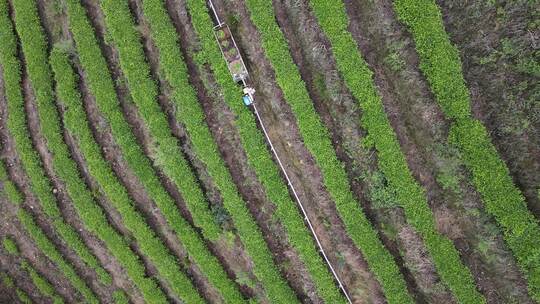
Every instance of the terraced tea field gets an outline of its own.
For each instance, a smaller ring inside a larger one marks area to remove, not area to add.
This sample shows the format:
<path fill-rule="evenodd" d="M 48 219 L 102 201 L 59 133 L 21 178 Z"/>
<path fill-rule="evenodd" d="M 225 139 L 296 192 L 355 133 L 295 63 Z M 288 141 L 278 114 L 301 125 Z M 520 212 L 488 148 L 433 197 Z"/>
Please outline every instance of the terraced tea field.
<path fill-rule="evenodd" d="M 537 1 L 325 0 L 0 0 L 0 303 L 540 303 L 540 174 L 539 13 Z"/>

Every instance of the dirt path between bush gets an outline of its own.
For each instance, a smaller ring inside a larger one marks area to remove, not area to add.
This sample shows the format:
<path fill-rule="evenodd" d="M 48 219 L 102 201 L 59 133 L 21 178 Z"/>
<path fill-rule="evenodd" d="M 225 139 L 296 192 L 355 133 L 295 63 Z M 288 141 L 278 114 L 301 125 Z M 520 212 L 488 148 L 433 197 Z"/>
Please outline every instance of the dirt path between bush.
<path fill-rule="evenodd" d="M 361 254 L 355 247 L 345 231 L 343 224 L 338 216 L 333 202 L 325 189 L 321 174 L 312 157 L 304 146 L 296 124 L 296 120 L 284 99 L 281 91 L 275 81 L 273 70 L 263 51 L 259 34 L 249 18 L 249 14 L 242 3 L 236 1 L 227 5 L 227 12 L 228 20 L 234 22 L 233 29 L 237 42 L 246 55 L 247 64 L 257 92 L 258 108 L 264 120 L 276 149 L 289 173 L 297 191 L 315 227 L 316 232 L 328 254 L 331 261 L 355 301 L 380 303 L 384 301 L 379 284 L 370 272 Z M 224 7 L 221 1 L 217 1 L 216 5 L 220 8 Z"/>
<path fill-rule="evenodd" d="M 527 1 L 496 1 L 487 3 L 480 1 L 437 1 L 441 9 L 445 26 L 451 41 L 460 51 L 464 77 L 471 94 L 473 114 L 484 123 L 495 146 L 508 167 L 515 184 L 522 190 L 530 209 L 540 220 L 540 103 L 538 99 L 540 88 L 538 72 L 538 51 L 540 47 L 540 31 L 532 25 L 538 17 L 538 10 L 533 8 L 533 1 L 528 8 Z M 536 75 L 519 72 L 520 61 L 536 60 Z"/>
<path fill-rule="evenodd" d="M 10 179 L 22 193 L 25 198 L 25 202 L 19 207 L 12 204 L 7 204 L 2 207 L 6 209 L 2 214 L 10 215 L 14 219 L 15 219 L 18 208 L 23 208 L 31 214 L 38 225 L 55 245 L 57 249 L 62 255 L 75 269 L 82 279 L 93 284 L 87 284 L 95 291 L 100 288 L 95 277 L 95 272 L 86 266 L 80 259 L 77 254 L 62 241 L 44 214 L 40 204 L 35 196 L 32 192 L 28 179 L 23 169 L 15 148 L 15 143 L 10 134 L 6 126 L 8 117 L 7 106 L 7 102 L 4 94 L 0 100 L 0 137 L 1 145 L 0 158 L 3 158 Z M 22 228 L 15 229 L 15 226 L 11 225 L 12 221 L 1 221 L 10 227 L 14 234 L 22 247 L 33 248 L 33 240 L 26 237 L 25 233 L 20 232 Z M 77 297 L 75 293 L 69 292 L 70 288 L 70 284 L 65 282 L 63 286 L 58 285 L 64 280 L 63 276 L 55 276 L 53 275 L 48 278 L 60 291 L 64 291 L 68 299 L 71 297 Z M 0 80 L 0 92 L 4 92 L 4 83 Z M 29 258 L 33 261 L 38 262 L 34 258 L 37 254 L 33 254 Z"/>
<path fill-rule="evenodd" d="M 365 203 L 361 204 L 370 219 L 379 230 L 386 231 L 389 227 L 395 231 L 395 235 L 384 233 L 380 235 L 386 247 L 391 251 L 407 281 L 410 289 L 419 295 L 419 301 L 424 301 L 421 294 L 432 288 L 437 284 L 439 279 L 430 259 L 422 258 L 427 252 L 420 238 L 407 223 L 401 210 L 396 208 L 388 209 L 379 209 L 370 199 L 369 192 L 374 191 L 367 175 L 377 173 L 376 153 L 372 150 L 363 148 L 361 140 L 365 137 L 365 132 L 360 125 L 361 111 L 358 107 L 358 103 L 351 95 L 336 69 L 336 64 L 330 52 L 330 44 L 322 33 L 305 2 L 280 1 L 274 1 L 275 11 L 283 11 L 283 17 L 278 17 L 278 21 L 288 40 L 294 60 L 301 72 L 302 77 L 306 83 L 311 97 L 323 121 L 329 128 L 338 157 L 345 163 L 353 191 L 360 201 Z M 451 301 L 451 296 L 447 293 L 441 292 L 440 287 L 438 292 L 433 300 Z M 410 268 L 417 269 L 417 273 L 412 273 L 404 267 L 404 263 Z M 405 254 L 400 257 L 400 252 Z"/>
<path fill-rule="evenodd" d="M 471 270 L 481 292 L 486 295 L 488 302 L 496 302 L 503 298 L 509 301 L 525 302 L 530 301 L 526 292 L 526 286 L 511 254 L 504 243 L 501 234 L 492 218 L 486 214 L 478 194 L 471 187 L 471 181 L 458 158 L 457 153 L 447 142 L 448 125 L 434 99 L 425 80 L 418 70 L 418 59 L 414 49 L 414 45 L 402 25 L 397 22 L 393 12 L 391 1 L 383 0 L 372 4 L 350 0 L 345 2 L 349 14 L 352 18 L 350 29 L 368 63 L 374 72 L 374 79 L 392 126 L 397 135 L 399 141 L 413 175 L 426 191 L 428 202 L 432 209 L 439 231 L 451 239 L 459 251 L 463 261 Z M 502 278 L 499 273 L 507 273 Z"/>

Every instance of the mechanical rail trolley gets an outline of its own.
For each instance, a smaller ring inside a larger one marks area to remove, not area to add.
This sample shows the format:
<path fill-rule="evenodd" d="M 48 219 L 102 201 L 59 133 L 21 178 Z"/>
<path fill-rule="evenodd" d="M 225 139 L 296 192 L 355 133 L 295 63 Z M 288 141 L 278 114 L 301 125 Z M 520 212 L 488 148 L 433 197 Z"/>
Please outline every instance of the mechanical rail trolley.
<path fill-rule="evenodd" d="M 258 121 L 265 136 L 267 142 L 274 156 L 277 161 L 282 172 L 286 179 L 292 193 L 316 242 L 320 253 L 324 259 L 344 295 L 348 302 L 352 304 L 352 301 L 345 287 L 331 263 L 326 254 L 310 220 L 307 213 L 302 204 L 282 162 L 281 161 L 268 134 L 265 126 L 257 109 L 254 98 L 255 91 L 247 82 L 249 74 L 243 59 L 240 53 L 231 31 L 228 25 L 220 20 L 216 10 L 211 0 L 207 1 L 214 15 L 217 24 L 214 27 L 214 35 L 233 79 L 236 83 L 241 84 L 243 93 L 242 101 L 246 107 L 252 107 Z"/>

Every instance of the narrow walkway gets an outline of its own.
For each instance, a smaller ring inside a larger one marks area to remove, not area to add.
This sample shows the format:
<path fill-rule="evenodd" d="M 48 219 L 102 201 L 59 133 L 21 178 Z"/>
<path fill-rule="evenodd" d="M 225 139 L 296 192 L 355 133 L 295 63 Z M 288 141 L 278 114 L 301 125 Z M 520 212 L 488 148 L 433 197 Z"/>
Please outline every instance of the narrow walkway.
<path fill-rule="evenodd" d="M 274 156 L 278 163 L 283 174 L 284 175 L 297 203 L 301 210 L 305 220 L 315 240 L 319 250 L 337 282 L 340 288 L 350 304 L 353 303 L 345 287 L 331 263 L 326 254 L 318 237 L 303 205 L 287 173 L 285 168 L 280 159 L 277 153 L 267 132 L 267 130 L 258 111 L 254 99 L 252 105 L 258 121 Z"/>
<path fill-rule="evenodd" d="M 257 109 L 254 98 L 254 90 L 247 85 L 246 81 L 249 76 L 249 74 L 232 35 L 230 32 L 228 34 L 236 51 L 237 56 L 235 60 L 240 60 L 243 68 L 237 76 L 231 67 L 232 59 L 228 58 L 222 47 L 219 40 L 216 35 L 217 42 L 220 46 L 221 51 L 235 82 L 241 82 L 244 89 L 244 98 L 248 98 L 248 102 L 244 101 L 246 106 L 252 106 L 258 122 L 262 129 L 267 142 L 270 147 L 273 154 L 279 165 L 281 171 L 285 177 L 290 188 L 301 210 L 305 220 L 316 242 L 318 248 L 343 293 L 347 299 L 348 303 L 352 304 L 352 301 L 342 282 L 327 256 L 318 237 L 303 205 L 279 157 L 267 132 L 267 130 Z M 227 25 L 220 20 L 212 0 L 208 0 L 208 3 L 214 15 L 217 25 L 214 26 L 214 30 L 220 30 L 221 28 L 225 28 L 229 31 Z"/>

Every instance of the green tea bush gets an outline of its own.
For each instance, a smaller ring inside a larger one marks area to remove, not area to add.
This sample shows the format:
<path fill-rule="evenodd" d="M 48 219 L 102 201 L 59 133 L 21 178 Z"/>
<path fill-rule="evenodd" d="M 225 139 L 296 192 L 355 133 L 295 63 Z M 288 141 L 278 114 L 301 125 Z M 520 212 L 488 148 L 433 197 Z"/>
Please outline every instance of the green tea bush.
<path fill-rule="evenodd" d="M 477 290 L 470 271 L 462 263 L 457 250 L 451 241 L 438 232 L 429 206 L 423 190 L 414 179 L 409 169 L 404 155 L 394 132 L 385 113 L 381 98 L 376 89 L 372 79 L 373 73 L 361 55 L 352 35 L 347 31 L 348 23 L 347 15 L 343 4 L 333 4 L 320 0 L 312 0 L 310 4 L 322 28 L 332 45 L 332 50 L 337 62 L 338 68 L 345 80 L 347 86 L 358 101 L 363 111 L 362 120 L 362 125 L 367 131 L 374 142 L 377 153 L 379 167 L 387 179 L 389 186 L 395 190 L 397 201 L 404 210 L 407 220 L 421 235 L 442 280 L 454 294 L 458 301 L 464 303 L 478 303 L 486 301 Z"/>
<path fill-rule="evenodd" d="M 202 221 L 201 229 L 211 224 L 216 225 L 195 176 L 180 152 L 177 141 L 172 135 L 165 116 L 161 110 L 157 101 L 158 93 L 156 84 L 150 77 L 150 68 L 145 58 L 139 35 L 135 29 L 126 1 L 105 0 L 100 3 L 105 15 L 105 20 L 112 41 L 118 49 L 121 68 L 126 76 L 131 95 L 153 138 L 156 155 L 155 161 L 164 172 L 176 184 L 193 215 L 194 222 Z M 239 194 L 230 174 L 220 156 L 219 151 L 204 120 L 200 108 L 193 107 L 198 104 L 193 91 L 184 91 L 181 96 L 176 94 L 174 101 L 178 102 L 177 117 L 184 124 L 196 155 L 205 165 L 208 172 L 221 194 L 224 206 L 230 214 L 246 251 L 254 262 L 253 271 L 263 284 L 270 297 L 275 301 L 292 303 L 297 300 L 294 293 L 281 276 L 273 261 L 272 257 L 259 228 Z M 173 87 L 184 86 L 188 89 L 187 74 L 175 74 L 179 79 L 172 79 L 171 71 L 176 68 L 169 65 L 172 59 L 168 53 L 160 53 L 167 58 L 161 58 L 162 68 Z M 163 41 L 161 36 L 154 36 L 159 47 Z M 145 4 L 145 9 L 153 8 L 150 2 Z"/>
<path fill-rule="evenodd" d="M 7 0 L 0 0 L 0 44 L 0 62 L 3 67 L 8 116 L 7 126 L 14 141 L 16 150 L 19 156 L 24 169 L 29 178 L 30 186 L 41 204 L 45 214 L 51 221 L 55 229 L 64 242 L 77 253 L 84 263 L 96 271 L 101 282 L 105 284 L 109 284 L 113 281 L 107 272 L 100 266 L 97 260 L 81 240 L 75 230 L 64 221 L 52 192 L 52 186 L 45 173 L 39 156 L 32 143 L 26 123 L 26 115 L 24 111 L 24 102 L 21 85 L 21 65 L 17 56 L 17 43 L 13 27 L 9 17 Z"/>
<path fill-rule="evenodd" d="M 143 217 L 137 210 L 126 189 L 114 174 L 111 168 L 101 155 L 99 146 L 92 135 L 81 100 L 80 94 L 77 90 L 77 80 L 66 56 L 55 48 L 50 55 L 50 62 L 56 81 L 56 89 L 59 102 L 64 104 L 66 110 L 64 114 L 63 122 L 65 127 L 77 141 L 88 167 L 89 172 L 96 181 L 105 194 L 108 200 L 118 211 L 122 218 L 123 224 L 131 233 L 137 242 L 141 251 L 156 267 L 161 277 L 165 278 L 173 290 L 181 296 L 191 284 L 179 265 L 177 260 L 150 228 Z"/>
<path fill-rule="evenodd" d="M 407 25 L 413 36 L 420 59 L 420 68 L 426 77 L 435 96 L 445 115 L 452 120 L 450 139 L 459 149 L 466 166 L 472 173 L 473 181 L 484 202 L 487 212 L 493 216 L 502 228 L 505 240 L 512 251 L 528 281 L 529 293 L 536 301 L 540 302 L 540 227 L 538 222 L 527 208 L 524 196 L 518 188 L 514 185 L 507 166 L 499 156 L 497 150 L 491 142 L 487 130 L 480 122 L 471 116 L 469 91 L 465 84 L 458 50 L 451 42 L 445 30 L 439 7 L 433 0 L 395 0 L 394 5 L 398 18 Z"/>
<path fill-rule="evenodd" d="M 13 0 L 16 29 L 19 36 L 29 77 L 34 93 L 38 111 L 41 131 L 53 156 L 52 164 L 55 172 L 61 180 L 65 183 L 67 192 L 80 218 L 87 229 L 98 236 L 103 241 L 107 248 L 124 268 L 130 278 L 139 289 L 147 302 L 166 303 L 166 297 L 153 279 L 146 276 L 145 268 L 142 262 L 130 248 L 127 242 L 108 222 L 102 209 L 95 202 L 91 192 L 87 188 L 85 182 L 79 175 L 76 163 L 71 159 L 69 149 L 63 141 L 60 120 L 54 101 L 53 84 L 48 61 L 46 40 L 40 22 L 35 4 L 24 0 Z"/>

